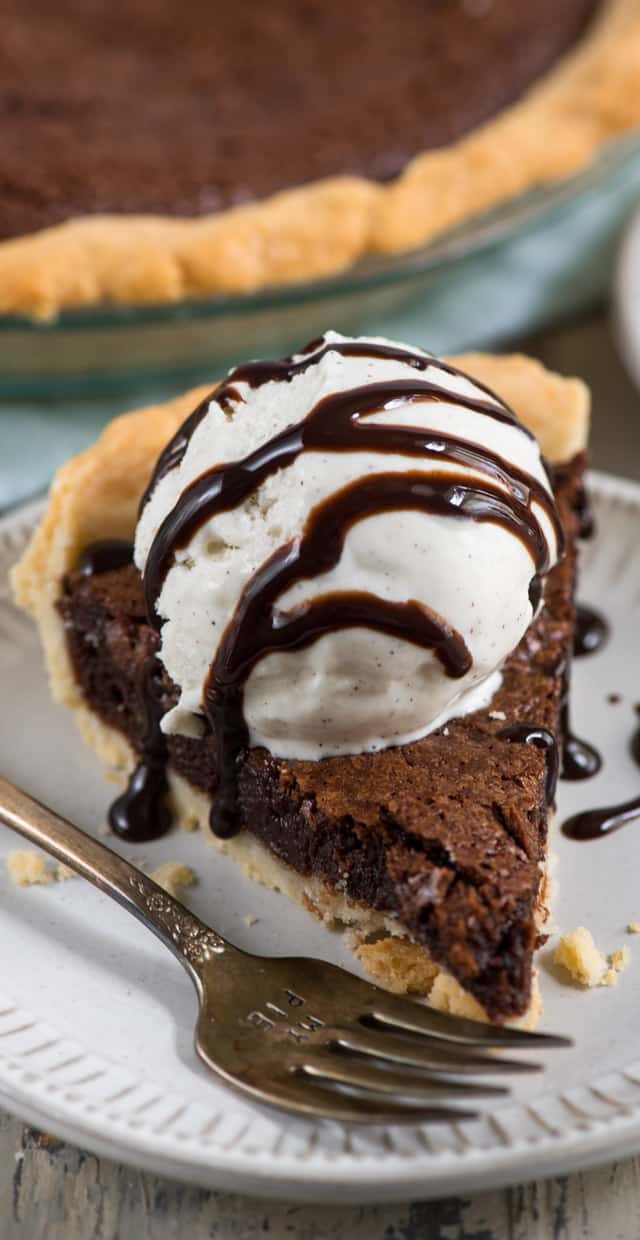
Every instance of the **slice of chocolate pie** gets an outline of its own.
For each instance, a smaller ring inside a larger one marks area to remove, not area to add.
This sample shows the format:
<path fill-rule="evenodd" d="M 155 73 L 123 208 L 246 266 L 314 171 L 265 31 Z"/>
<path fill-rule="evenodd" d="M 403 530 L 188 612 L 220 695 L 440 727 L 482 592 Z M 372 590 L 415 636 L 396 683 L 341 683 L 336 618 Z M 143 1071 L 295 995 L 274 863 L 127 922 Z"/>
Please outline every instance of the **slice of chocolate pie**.
<path fill-rule="evenodd" d="M 453 364 L 389 341 L 327 334 L 290 359 L 239 366 L 215 392 L 197 391 L 167 406 L 135 412 L 111 424 L 96 445 L 64 467 L 53 484 L 48 511 L 14 574 L 15 595 L 39 622 L 55 698 L 73 707 L 85 738 L 112 768 L 133 774 L 110 814 L 112 829 L 131 839 L 149 839 L 170 827 L 170 807 L 185 826 L 200 824 L 212 841 L 235 856 L 252 876 L 293 896 L 322 918 L 355 928 L 360 958 L 383 985 L 429 994 L 435 1004 L 499 1022 L 535 1015 L 533 955 L 545 922 L 548 825 L 558 768 L 558 742 L 574 628 L 575 547 L 581 519 L 589 399 L 584 388 L 522 357 L 469 356 Z"/>

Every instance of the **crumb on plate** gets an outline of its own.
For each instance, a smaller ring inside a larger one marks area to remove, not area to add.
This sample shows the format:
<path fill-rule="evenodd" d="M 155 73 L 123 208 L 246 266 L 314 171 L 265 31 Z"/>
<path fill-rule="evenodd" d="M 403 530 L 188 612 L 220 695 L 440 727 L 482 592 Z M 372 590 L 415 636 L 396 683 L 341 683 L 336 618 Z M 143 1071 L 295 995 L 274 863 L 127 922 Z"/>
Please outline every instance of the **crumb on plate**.
<path fill-rule="evenodd" d="M 258 918 L 254 915 L 249 913 L 244 915 L 243 920 L 245 924 L 249 927 L 253 926 L 258 922 Z"/>
<path fill-rule="evenodd" d="M 615 950 L 610 957 L 610 964 L 614 971 L 618 973 L 623 972 L 629 962 L 631 953 L 628 946 L 624 945 L 621 949 Z"/>
<path fill-rule="evenodd" d="M 8 854 L 6 861 L 7 868 L 11 879 L 14 884 L 21 887 L 37 885 L 45 885 L 51 882 L 54 876 L 47 868 L 46 859 L 42 854 L 34 850 L 14 850 Z"/>
<path fill-rule="evenodd" d="M 57 866 L 54 877 L 58 881 L 65 881 L 79 877 L 78 873 L 69 866 L 61 862 Z"/>
<path fill-rule="evenodd" d="M 614 951 L 608 959 L 596 946 L 590 931 L 583 927 L 578 927 L 575 931 L 562 937 L 556 947 L 553 958 L 554 963 L 566 969 L 574 981 L 586 988 L 601 986 L 611 987 L 617 984 L 619 974 L 624 970 L 630 958 L 630 952 L 627 946 Z"/>
<path fill-rule="evenodd" d="M 191 868 L 181 863 L 173 862 L 168 862 L 159 866 L 148 876 L 165 890 L 168 894 L 175 897 L 183 890 L 190 888 L 195 882 L 195 874 Z"/>

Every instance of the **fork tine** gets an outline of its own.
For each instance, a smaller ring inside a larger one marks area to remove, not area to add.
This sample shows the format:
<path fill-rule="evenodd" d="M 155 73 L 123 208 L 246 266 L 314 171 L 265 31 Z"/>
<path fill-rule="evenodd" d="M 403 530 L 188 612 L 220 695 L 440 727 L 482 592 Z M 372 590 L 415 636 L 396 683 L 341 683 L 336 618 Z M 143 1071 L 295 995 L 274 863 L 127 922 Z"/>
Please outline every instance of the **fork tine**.
<path fill-rule="evenodd" d="M 569 1047 L 573 1045 L 572 1040 L 563 1036 L 495 1026 L 472 1020 L 443 1013 L 414 1001 L 391 995 L 372 987 L 372 1000 L 370 1010 L 362 1015 L 360 1020 L 366 1027 L 369 1021 L 384 1025 L 386 1029 L 430 1036 L 444 1042 L 475 1047 L 518 1049 L 528 1047 L 543 1049 L 554 1047 Z"/>
<path fill-rule="evenodd" d="M 335 1028 L 323 1030 L 324 1037 L 318 1042 L 322 1045 L 382 1059 L 392 1063 L 422 1068 L 434 1072 L 453 1072 L 463 1075 L 472 1075 L 480 1072 L 497 1075 L 509 1073 L 529 1073 L 541 1071 L 541 1064 L 524 1061 L 503 1059 L 493 1055 L 475 1054 L 462 1044 L 448 1043 L 434 1039 L 398 1036 L 392 1032 L 377 1032 L 371 1029 L 359 1028 Z"/>
<path fill-rule="evenodd" d="M 339 1085 L 405 1099 L 413 1099 L 424 1102 L 446 1096 L 457 1095 L 476 1098 L 504 1096 L 509 1092 L 505 1087 L 466 1082 L 449 1081 L 441 1077 L 432 1077 L 423 1071 L 407 1069 L 403 1071 L 387 1070 L 378 1066 L 369 1066 L 366 1062 L 327 1051 L 318 1050 L 304 1055 L 300 1063 L 293 1070 L 296 1074 L 300 1073 Z"/>
<path fill-rule="evenodd" d="M 246 1081 L 229 1082 L 251 1093 L 257 1100 L 289 1113 L 294 1112 L 306 1118 L 370 1125 L 374 1123 L 387 1124 L 392 1123 L 415 1124 L 426 1122 L 457 1122 L 476 1119 L 478 1112 L 466 1108 L 435 1103 L 411 1104 L 385 1098 L 381 1095 L 365 1097 L 338 1091 L 329 1085 L 301 1074 L 298 1078 L 291 1073 L 286 1076 L 274 1077 L 270 1086 L 256 1086 Z"/>

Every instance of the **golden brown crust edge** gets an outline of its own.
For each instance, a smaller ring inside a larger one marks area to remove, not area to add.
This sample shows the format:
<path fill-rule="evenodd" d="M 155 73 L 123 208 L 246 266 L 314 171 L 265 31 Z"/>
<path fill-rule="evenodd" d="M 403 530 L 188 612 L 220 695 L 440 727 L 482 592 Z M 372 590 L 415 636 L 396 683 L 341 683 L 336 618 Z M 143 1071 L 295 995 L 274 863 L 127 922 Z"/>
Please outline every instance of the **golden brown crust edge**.
<path fill-rule="evenodd" d="M 197 219 L 174 219 L 150 216 L 90 216 L 0 244 L 0 312 L 48 319 L 61 309 L 106 303 L 129 304 L 172 302 L 205 295 L 246 294 L 265 287 L 327 277 L 344 270 L 368 253 L 393 253 L 425 244 L 438 234 L 533 187 L 561 179 L 584 168 L 603 144 L 640 124 L 640 7 L 637 0 L 603 0 L 603 10 L 588 36 L 518 102 L 456 144 L 417 156 L 388 187 L 356 177 L 336 177 L 288 190 L 252 204 Z"/>

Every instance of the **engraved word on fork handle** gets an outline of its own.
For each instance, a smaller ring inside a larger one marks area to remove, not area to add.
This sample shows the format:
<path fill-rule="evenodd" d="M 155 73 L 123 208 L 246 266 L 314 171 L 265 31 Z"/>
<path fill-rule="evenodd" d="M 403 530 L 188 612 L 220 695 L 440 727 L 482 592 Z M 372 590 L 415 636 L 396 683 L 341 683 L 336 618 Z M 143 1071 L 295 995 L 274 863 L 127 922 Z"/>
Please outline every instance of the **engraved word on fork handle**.
<path fill-rule="evenodd" d="M 224 952 L 243 954 L 207 926 L 145 874 L 112 850 L 55 813 L 0 776 L 0 821 L 72 868 L 106 894 L 110 896 L 158 936 L 173 951 L 199 988 L 201 970 L 211 958 Z"/>

